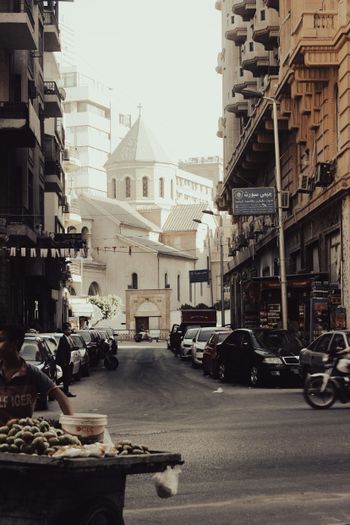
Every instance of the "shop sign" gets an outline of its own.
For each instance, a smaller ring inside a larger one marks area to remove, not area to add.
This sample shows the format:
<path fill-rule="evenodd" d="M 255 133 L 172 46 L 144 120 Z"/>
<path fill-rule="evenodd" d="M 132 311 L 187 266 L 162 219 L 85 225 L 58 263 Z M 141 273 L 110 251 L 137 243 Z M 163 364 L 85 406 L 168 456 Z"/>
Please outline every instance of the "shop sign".
<path fill-rule="evenodd" d="M 233 215 L 241 216 L 260 215 L 270 215 L 275 214 L 276 210 L 275 199 L 275 189 L 271 187 L 261 187 L 259 188 L 241 188 L 232 190 L 232 197 Z"/>
<path fill-rule="evenodd" d="M 208 269 L 200 269 L 202 270 L 197 270 L 189 271 L 189 273 L 190 283 L 203 282 L 208 282 L 209 284 L 209 273 Z"/>
<path fill-rule="evenodd" d="M 72 248 L 78 250 L 84 248 L 87 242 L 82 238 L 82 233 L 55 233 L 54 238 L 55 248 Z"/>

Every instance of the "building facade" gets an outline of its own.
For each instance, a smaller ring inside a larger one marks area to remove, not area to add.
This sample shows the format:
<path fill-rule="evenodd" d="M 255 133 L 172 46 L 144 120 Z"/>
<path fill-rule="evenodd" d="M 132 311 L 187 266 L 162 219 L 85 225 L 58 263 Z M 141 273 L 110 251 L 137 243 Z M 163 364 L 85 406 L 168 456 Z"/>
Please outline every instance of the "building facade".
<path fill-rule="evenodd" d="M 222 13 L 222 49 L 219 54 L 217 70 L 223 77 L 223 112 L 220 118 L 218 134 L 223 138 L 224 162 L 224 179 L 217 192 L 217 203 L 220 208 L 229 212 L 237 230 L 231 241 L 231 259 L 226 279 L 231 288 L 233 326 L 281 326 L 280 264 L 277 237 L 279 226 L 285 230 L 288 315 L 289 325 L 310 339 L 330 328 L 350 326 L 350 233 L 349 102 L 348 98 L 349 82 L 348 58 L 349 54 L 350 7 L 348 1 L 256 0 L 218 0 L 215 5 Z M 274 126 L 277 122 L 279 136 L 283 218 L 282 225 L 278 224 L 277 215 L 233 215 L 233 190 L 275 186 Z M 274 98 L 278 104 L 278 122 L 273 120 L 272 101 L 262 96 Z"/>
<path fill-rule="evenodd" d="M 60 45 L 58 17 L 59 2 L 54 0 L 39 1 L 29 0 L 0 0 L 0 171 L 1 183 L 0 206 L 1 230 L 0 265 L 0 321 L 22 322 L 27 326 L 36 326 L 43 329 L 56 329 L 66 319 L 65 286 L 67 279 L 66 250 L 74 252 L 75 245 L 66 243 L 63 215 L 65 207 L 65 181 L 62 163 L 62 155 L 64 148 L 64 129 L 62 121 L 64 91 L 59 88 L 59 72 L 54 52 L 60 51 Z"/>

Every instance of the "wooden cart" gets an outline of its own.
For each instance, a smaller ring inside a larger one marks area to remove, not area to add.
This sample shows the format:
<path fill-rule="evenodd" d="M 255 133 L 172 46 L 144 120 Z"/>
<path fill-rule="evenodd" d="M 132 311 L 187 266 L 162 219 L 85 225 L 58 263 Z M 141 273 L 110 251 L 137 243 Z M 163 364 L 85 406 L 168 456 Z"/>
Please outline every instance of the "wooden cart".
<path fill-rule="evenodd" d="M 132 455 L 113 458 L 51 458 L 44 456 L 35 456 L 4 453 L 0 455 L 0 521 L 2 525 L 124 525 L 123 512 L 126 480 L 126 476 L 132 474 L 150 473 L 163 471 L 167 465 L 174 465 L 182 463 L 180 454 L 161 452 L 153 452 L 148 455 Z"/>

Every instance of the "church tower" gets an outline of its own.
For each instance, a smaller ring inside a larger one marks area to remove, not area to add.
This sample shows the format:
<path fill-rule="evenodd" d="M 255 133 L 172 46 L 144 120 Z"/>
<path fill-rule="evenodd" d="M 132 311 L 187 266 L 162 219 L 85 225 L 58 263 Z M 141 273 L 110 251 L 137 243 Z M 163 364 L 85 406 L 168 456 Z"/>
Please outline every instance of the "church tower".
<path fill-rule="evenodd" d="M 140 114 L 136 121 L 108 159 L 105 165 L 107 176 L 107 197 L 119 200 L 126 201 L 137 209 L 145 218 L 162 227 L 168 216 L 170 209 L 176 202 L 176 180 L 177 166 L 167 155 L 146 126 Z"/>

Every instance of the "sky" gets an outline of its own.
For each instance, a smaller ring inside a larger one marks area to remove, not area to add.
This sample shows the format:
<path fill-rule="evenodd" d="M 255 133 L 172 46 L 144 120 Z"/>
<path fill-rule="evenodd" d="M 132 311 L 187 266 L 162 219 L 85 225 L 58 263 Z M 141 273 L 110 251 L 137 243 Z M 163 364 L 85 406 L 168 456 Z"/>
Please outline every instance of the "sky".
<path fill-rule="evenodd" d="M 170 157 L 176 160 L 199 156 L 222 155 L 222 141 L 216 135 L 218 119 L 221 115 L 221 76 L 216 73 L 217 55 L 221 48 L 221 29 L 220 12 L 215 9 L 213 0 L 121 0 L 74 0 L 74 2 L 60 2 L 60 9 L 64 23 L 74 29 L 77 64 L 83 72 L 104 82 L 113 89 L 112 102 L 114 114 L 131 113 L 133 122 L 138 115 L 137 105 L 142 104 L 142 117 Z"/>

